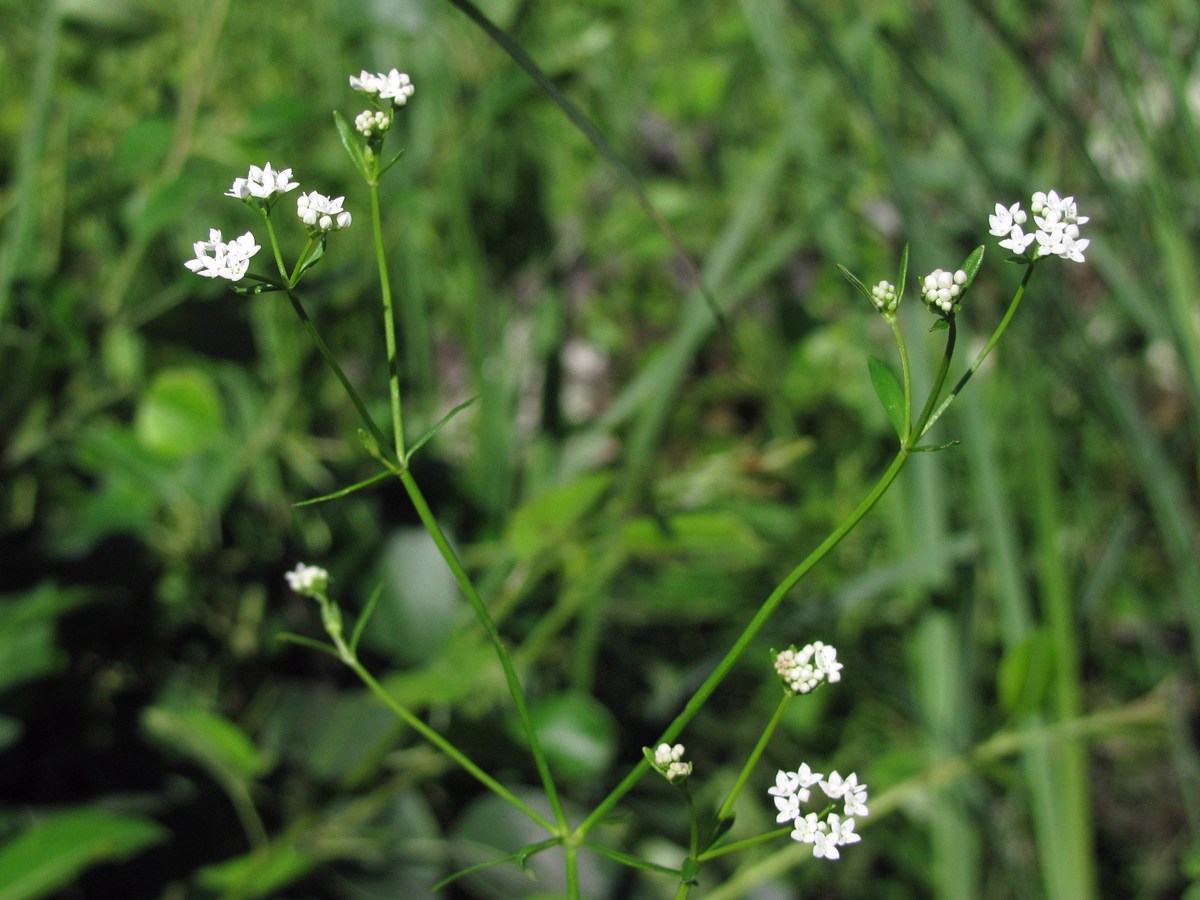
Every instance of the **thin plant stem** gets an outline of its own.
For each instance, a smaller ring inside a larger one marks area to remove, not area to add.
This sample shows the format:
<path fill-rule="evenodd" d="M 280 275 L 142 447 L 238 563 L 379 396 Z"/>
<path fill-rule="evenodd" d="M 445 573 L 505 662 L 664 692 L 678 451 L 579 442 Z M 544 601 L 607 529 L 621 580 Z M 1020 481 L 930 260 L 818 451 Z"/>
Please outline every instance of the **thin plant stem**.
<path fill-rule="evenodd" d="M 1026 270 L 1004 316 L 983 348 L 951 391 L 932 416 L 926 422 L 924 413 L 917 429 L 919 439 L 924 436 L 937 421 L 988 356 L 1006 330 L 1020 303 L 1035 266 L 1035 262 L 1026 262 Z M 953 320 L 951 326 L 952 331 L 954 327 Z"/>
<path fill-rule="evenodd" d="M 484 628 L 501 663 L 507 683 L 545 791 L 563 835 L 567 835 L 569 830 L 565 814 L 546 757 L 534 728 L 522 686 L 509 652 L 503 641 L 495 624 L 455 551 L 444 534 L 415 480 L 407 469 L 402 469 L 397 473 L 422 522 Z"/>
<path fill-rule="evenodd" d="M 752 642 L 793 587 L 842 540 L 875 505 L 898 475 L 912 452 L 903 446 L 871 491 L 835 530 L 797 566 L 784 579 L 764 602 L 725 656 L 688 702 L 683 710 L 655 743 L 671 743 L 699 712 Z M 576 835 L 585 836 L 644 775 L 651 765 L 644 757 L 575 830 Z"/>
<path fill-rule="evenodd" d="M 718 823 L 727 818 L 731 813 L 738 796 L 743 789 L 766 747 L 781 721 L 784 713 L 795 695 L 789 690 L 781 699 L 776 709 L 751 753 L 728 795 L 718 810 L 716 817 Z"/>
<path fill-rule="evenodd" d="M 381 216 L 377 177 L 368 182 L 369 188 L 376 258 L 379 276 L 389 376 L 389 390 L 394 442 L 397 457 L 402 461 L 406 458 L 400 379 L 400 362 L 397 350 L 396 328 L 392 294 L 383 242 Z M 374 164 L 378 166 L 377 158 Z"/>
<path fill-rule="evenodd" d="M 951 318 L 948 324 L 948 333 L 945 349 L 930 391 L 912 434 L 907 437 L 908 442 L 906 446 L 912 447 L 916 444 L 928 429 L 932 422 L 927 422 L 936 403 L 946 378 L 956 345 L 957 327 L 955 320 Z M 942 412 L 939 408 L 938 416 Z"/>
<path fill-rule="evenodd" d="M 905 340 L 896 316 L 892 314 L 885 317 L 892 330 L 897 343 L 901 362 L 904 403 L 904 412 L 903 429 L 901 437 L 902 444 L 908 444 L 912 431 L 912 390 L 910 364 Z"/>
<path fill-rule="evenodd" d="M 539 813 L 484 771 L 454 745 L 396 700 L 355 657 L 342 655 L 344 662 L 388 709 L 486 787 L 529 817 L 539 825 L 552 833 L 556 832 L 555 825 Z"/>
<path fill-rule="evenodd" d="M 312 322 L 294 289 L 288 288 L 287 293 L 293 307 L 325 361 L 353 403 L 362 421 L 378 444 L 381 453 L 386 452 L 389 445 L 386 437 L 370 415 L 365 404 L 353 386 Z M 400 470 L 399 460 L 385 460 L 383 460 L 395 473 Z"/>

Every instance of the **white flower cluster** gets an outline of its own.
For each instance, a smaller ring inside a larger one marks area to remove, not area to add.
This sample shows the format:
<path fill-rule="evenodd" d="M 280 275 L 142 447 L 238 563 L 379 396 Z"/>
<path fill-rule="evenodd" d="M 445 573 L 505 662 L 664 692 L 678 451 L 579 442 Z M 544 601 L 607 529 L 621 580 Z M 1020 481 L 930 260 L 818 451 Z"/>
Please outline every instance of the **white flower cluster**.
<path fill-rule="evenodd" d="M 1034 192 L 1030 201 L 1036 229 L 1032 234 L 1026 233 L 1023 228 L 1029 218 L 1018 202 L 1008 208 L 997 202 L 995 214 L 989 216 L 990 234 L 1005 238 L 999 242 L 1000 246 L 1019 254 L 1025 254 L 1036 240 L 1037 248 L 1032 259 L 1053 255 L 1076 262 L 1084 262 L 1084 251 L 1090 243 L 1089 239 L 1080 239 L 1079 226 L 1088 222 L 1090 217 L 1080 216 L 1073 196 L 1060 198 L 1055 191 L 1045 192 Z"/>
<path fill-rule="evenodd" d="M 922 298 L 931 311 L 948 315 L 955 311 L 968 277 L 965 270 L 960 269 L 952 273 L 939 268 L 925 277 L 922 283 Z"/>
<path fill-rule="evenodd" d="M 670 782 L 676 783 L 685 779 L 692 773 L 693 767 L 690 761 L 682 761 L 684 746 L 678 743 L 673 746 L 663 743 L 658 746 L 654 753 L 655 766 Z"/>
<path fill-rule="evenodd" d="M 885 280 L 880 282 L 871 289 L 872 302 L 879 311 L 885 313 L 895 312 L 898 306 L 898 297 L 896 289 L 890 282 Z"/>
<path fill-rule="evenodd" d="M 352 218 L 350 213 L 342 208 L 344 197 L 331 198 L 314 191 L 307 194 L 302 194 L 297 200 L 297 211 L 300 218 L 313 232 L 324 232 L 345 228 L 351 224 Z"/>
<path fill-rule="evenodd" d="M 219 277 L 236 282 L 246 275 L 250 260 L 260 249 L 250 231 L 232 241 L 224 242 L 218 229 L 210 229 L 208 241 L 194 242 L 195 258 L 184 262 L 187 268 L 204 277 L 214 278 Z M 274 201 L 282 194 L 293 190 L 300 185 L 292 179 L 292 168 L 274 170 L 269 162 L 262 167 L 251 165 L 247 177 L 235 179 L 225 195 L 242 200 L 269 214 Z M 342 209 L 343 197 L 331 199 L 315 191 L 298 198 L 298 215 L 312 231 L 325 232 L 346 227 L 351 223 L 351 213 Z"/>
<path fill-rule="evenodd" d="M 392 116 L 382 110 L 365 110 L 356 117 L 355 124 L 356 130 L 366 138 L 385 133 L 391 127 Z"/>
<path fill-rule="evenodd" d="M 819 641 L 805 645 L 799 650 L 792 646 L 775 654 L 774 669 L 789 690 L 795 693 L 808 693 L 824 681 L 835 683 L 841 680 L 840 670 L 844 667 L 837 659 L 837 650 L 832 646 Z"/>
<path fill-rule="evenodd" d="M 184 262 L 187 268 L 203 277 L 214 278 L 220 277 L 235 282 L 241 280 L 247 272 L 250 259 L 259 251 L 260 246 L 256 244 L 252 233 L 248 232 L 228 242 L 223 241 L 221 233 L 218 229 L 209 229 L 209 241 L 198 241 L 194 243 L 195 258 Z"/>
<path fill-rule="evenodd" d="M 327 589 L 330 574 L 322 567 L 298 563 L 293 571 L 285 573 L 285 577 L 291 589 L 302 596 L 316 597 Z"/>
<path fill-rule="evenodd" d="M 264 167 L 252 165 L 246 178 L 236 178 L 231 188 L 225 195 L 241 199 L 254 198 L 264 200 L 271 200 L 278 194 L 286 193 L 298 187 L 298 182 L 291 181 L 292 169 L 288 168 L 275 172 L 268 161 Z"/>
<path fill-rule="evenodd" d="M 852 773 L 844 779 L 835 771 L 826 779 L 823 774 L 812 772 L 806 762 L 796 772 L 778 771 L 774 787 L 767 790 L 773 799 L 778 812 L 776 822 L 793 824 L 790 837 L 798 842 L 813 845 L 814 857 L 834 859 L 840 858 L 837 847 L 859 842 L 862 838 L 855 831 L 855 816 L 868 816 L 869 812 L 866 803 L 868 796 L 867 785 L 858 783 L 857 774 Z M 802 815 L 801 804 L 809 802 L 813 785 L 818 786 L 829 800 L 843 800 L 843 808 L 841 814 L 832 812 L 823 820 L 815 811 Z"/>
<path fill-rule="evenodd" d="M 401 107 L 406 105 L 408 98 L 412 96 L 415 90 L 407 74 L 402 73 L 393 68 L 388 74 L 380 73 L 373 74 L 363 70 L 358 77 L 350 76 L 349 83 L 354 90 L 377 96 L 381 99 L 391 99 L 394 107 Z"/>

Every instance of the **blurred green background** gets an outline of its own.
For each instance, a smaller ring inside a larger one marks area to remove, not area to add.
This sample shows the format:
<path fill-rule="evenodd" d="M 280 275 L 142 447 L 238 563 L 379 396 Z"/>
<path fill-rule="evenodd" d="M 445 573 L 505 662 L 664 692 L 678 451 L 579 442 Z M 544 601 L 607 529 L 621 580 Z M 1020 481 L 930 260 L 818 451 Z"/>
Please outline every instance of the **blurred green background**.
<path fill-rule="evenodd" d="M 496 664 L 401 490 L 385 484 L 318 507 L 291 505 L 375 474 L 355 435 L 357 418 L 279 293 L 244 299 L 183 269 L 194 240 L 262 227 L 223 191 L 252 164 L 292 167 L 303 189 L 343 195 L 356 219 L 301 288 L 314 320 L 382 422 L 388 394 L 366 198 L 331 124 L 362 109 L 347 75 L 399 66 L 417 87 L 390 140 L 408 153 L 384 181 L 384 226 L 398 301 L 409 433 L 416 436 L 462 400 L 480 398 L 418 455 L 414 470 L 511 643 L 559 778 L 579 811 L 604 795 L 677 712 L 775 584 L 856 504 L 893 453 L 895 437 L 869 386 L 867 355 L 895 359 L 886 326 L 837 274 L 840 262 L 868 283 L 893 277 L 902 244 L 912 242 L 912 274 L 953 266 L 985 240 L 989 251 L 962 318 L 963 357 L 993 329 L 1021 274 L 986 237 L 988 212 L 1051 188 L 1077 197 L 1091 243 L 1087 265 L 1040 265 L 1014 326 L 933 437 L 959 446 L 915 457 L 878 509 L 807 579 L 684 737 L 700 805 L 719 803 L 778 699 L 768 649 L 821 638 L 839 647 L 845 681 L 796 704 L 739 806 L 735 837 L 775 826 L 766 791 L 778 766 L 854 770 L 872 787 L 863 841 L 830 865 L 786 840 L 707 864 L 693 897 L 1200 897 L 1200 769 L 1195 688 L 1200 642 L 1197 505 L 1200 434 L 1200 8 L 1194 2 L 662 3 L 487 0 L 481 6 L 589 117 L 691 254 L 725 319 L 719 325 L 679 254 L 613 167 L 508 55 L 448 1 L 308 0 L 257 4 L 68 0 L 0 9 L 0 897 L 424 897 L 443 876 L 541 837 L 405 730 L 329 658 L 275 639 L 284 629 L 319 637 L 315 607 L 287 591 L 282 574 L 299 560 L 329 567 L 338 599 L 352 612 L 383 586 L 364 660 L 397 695 L 509 785 L 536 785 Z M 688 843 L 685 807 L 661 778 L 635 789 L 602 839 L 672 866 Z M 562 886 L 546 853 L 533 881 L 510 865 L 456 883 L 444 897 L 554 896 Z M 588 860 L 588 897 L 671 897 L 675 885 Z M 902 311 L 919 388 L 930 379 L 938 347 L 912 294 Z M 303 237 L 285 218 L 280 235 L 293 258 Z"/>

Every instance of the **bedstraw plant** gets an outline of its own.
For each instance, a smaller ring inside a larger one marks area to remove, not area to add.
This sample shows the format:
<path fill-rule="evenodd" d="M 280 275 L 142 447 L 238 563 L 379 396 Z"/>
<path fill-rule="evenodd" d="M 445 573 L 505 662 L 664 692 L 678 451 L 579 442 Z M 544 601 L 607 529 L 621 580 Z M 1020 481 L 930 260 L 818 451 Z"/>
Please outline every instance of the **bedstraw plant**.
<path fill-rule="evenodd" d="M 554 851 L 564 855 L 567 896 L 581 897 L 580 854 L 585 848 L 620 864 L 674 879 L 681 899 L 703 878 L 706 861 L 765 842 L 787 838 L 812 847 L 813 857 L 836 861 L 846 848 L 863 840 L 859 830 L 869 821 L 868 790 L 855 773 L 824 775 L 799 759 L 795 770 L 778 770 L 762 801 L 775 805 L 777 828 L 760 834 L 734 835 L 734 806 L 744 789 L 762 775 L 755 770 L 791 702 L 843 677 L 835 648 L 817 640 L 775 652 L 772 666 L 782 689 L 779 703 L 714 812 L 697 803 L 690 786 L 706 774 L 687 759 L 680 739 L 801 579 L 869 513 L 915 453 L 946 449 L 956 441 L 938 441 L 932 430 L 1001 339 L 1020 306 L 1035 269 L 1052 257 L 1083 263 L 1088 243 L 1074 198 L 1051 191 L 1034 193 L 1027 213 L 1019 203 L 997 203 L 988 228 L 1023 273 L 998 325 L 956 381 L 949 380 L 959 341 L 958 317 L 984 259 L 984 246 L 977 247 L 954 269 L 937 269 L 918 280 L 921 299 L 932 317 L 931 330 L 944 334 L 943 351 L 926 397 L 914 397 L 910 355 L 897 313 L 909 281 L 907 246 L 901 255 L 894 283 L 883 279 L 870 287 L 843 267 L 844 276 L 882 316 L 895 338 L 900 377 L 880 358 L 869 358 L 868 375 L 897 435 L 895 457 L 849 515 L 775 586 L 686 704 L 615 786 L 578 821 L 569 819 L 562 790 L 539 739 L 520 672 L 481 593 L 411 471 L 412 456 L 470 402 L 451 409 L 432 429 L 414 439 L 407 432 L 388 252 L 382 235 L 380 183 L 404 152 L 383 152 L 393 123 L 415 93 L 409 77 L 395 68 L 387 73 L 362 72 L 348 82 L 370 105 L 351 121 L 335 113 L 337 131 L 353 165 L 367 186 L 371 206 L 365 217 L 344 207 L 345 199 L 310 190 L 296 194 L 295 213 L 305 236 L 298 252 L 289 256 L 284 211 L 302 183 L 292 169 L 254 165 L 225 192 L 249 208 L 262 226 L 226 241 L 223 229 L 212 228 L 185 265 L 199 276 L 229 281 L 233 290 L 248 296 L 283 293 L 361 419 L 360 441 L 381 468 L 375 477 L 309 502 L 333 500 L 388 478 L 397 479 L 479 621 L 500 666 L 550 813 L 541 812 L 395 698 L 361 661 L 357 651 L 378 595 L 367 600 L 351 626 L 342 611 L 351 607 L 319 564 L 301 563 L 285 576 L 292 591 L 315 600 L 328 642 L 288 633 L 285 639 L 330 654 L 350 669 L 393 713 L 487 789 L 531 819 L 546 835 L 514 855 L 481 864 L 522 863 L 535 854 Z M 387 389 L 390 427 L 380 427 L 306 311 L 301 290 L 306 275 L 336 248 L 340 230 L 370 228 L 377 262 L 382 325 L 388 360 Z M 686 857 L 673 866 L 640 857 L 596 839 L 597 827 L 616 813 L 618 805 L 652 771 L 667 780 L 679 793 L 690 836 Z"/>

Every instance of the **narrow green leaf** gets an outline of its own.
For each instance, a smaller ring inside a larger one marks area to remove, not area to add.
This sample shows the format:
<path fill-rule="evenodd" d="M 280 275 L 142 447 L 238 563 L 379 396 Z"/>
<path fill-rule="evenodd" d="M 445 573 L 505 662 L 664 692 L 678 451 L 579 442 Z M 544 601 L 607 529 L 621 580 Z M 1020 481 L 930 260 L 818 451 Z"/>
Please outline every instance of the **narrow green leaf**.
<path fill-rule="evenodd" d="M 962 264 L 962 268 L 967 274 L 968 281 L 963 286 L 963 290 L 970 286 L 977 274 L 981 266 L 985 249 L 982 244 L 972 251 Z"/>
<path fill-rule="evenodd" d="M 938 318 L 931 326 L 929 329 L 930 333 L 948 329 L 949 325 L 948 321 L 943 318 Z"/>
<path fill-rule="evenodd" d="M 259 281 L 258 283 L 250 284 L 234 283 L 229 286 L 233 292 L 245 296 L 249 296 L 285 290 L 284 286 L 265 281 Z"/>
<path fill-rule="evenodd" d="M 252 741 L 236 724 L 220 715 L 203 709 L 174 709 L 163 706 L 151 706 L 144 711 L 141 717 L 142 727 L 158 743 L 198 763 L 223 784 L 250 783 L 268 770 L 269 765 Z"/>
<path fill-rule="evenodd" d="M 336 658 L 340 658 L 336 648 L 329 644 L 301 635 L 290 632 L 281 632 L 276 635 L 277 639 L 283 642 L 295 644 L 324 652 Z"/>
<path fill-rule="evenodd" d="M 897 304 L 903 299 L 903 295 L 907 278 L 908 265 L 909 261 L 909 245 L 907 242 L 902 249 L 901 259 L 896 286 L 897 292 Z"/>
<path fill-rule="evenodd" d="M 928 445 L 915 447 L 912 452 L 935 452 L 947 449 L 961 443 L 957 438 L 941 444 L 935 445 Z"/>
<path fill-rule="evenodd" d="M 869 368 L 872 384 L 899 437 L 904 440 L 904 394 L 899 382 L 894 374 L 883 361 L 872 355 L 869 359 Z"/>
<path fill-rule="evenodd" d="M 364 480 L 331 493 L 292 504 L 294 508 L 309 506 L 340 498 L 390 477 L 393 473 L 389 471 L 385 471 Z"/>
<path fill-rule="evenodd" d="M 340 112 L 334 111 L 335 124 L 343 146 L 365 182 L 370 183 L 371 178 L 357 133 Z"/>
<path fill-rule="evenodd" d="M 322 233 L 317 246 L 308 256 L 295 276 L 297 281 L 305 273 L 318 263 L 324 256 L 328 237 L 327 233 Z"/>
<path fill-rule="evenodd" d="M 44 896 L 71 883 L 81 872 L 94 865 L 130 857 L 167 838 L 167 831 L 155 822 L 143 818 L 84 807 L 55 814 L 28 827 L 18 836 L 0 848 L 0 900 L 22 900 Z"/>
<path fill-rule="evenodd" d="M 478 399 L 478 394 L 453 408 L 415 442 L 408 451 L 405 458 L 406 462 L 411 459 L 415 452 L 436 435 L 451 419 L 471 405 Z"/>
<path fill-rule="evenodd" d="M 406 152 L 404 148 L 402 148 L 393 155 L 380 169 L 380 176 L 387 172 L 404 154 Z"/>
<path fill-rule="evenodd" d="M 845 279 L 858 289 L 867 299 L 873 302 L 873 296 L 866 286 L 849 270 L 841 264 L 837 264 L 838 269 Z"/>
<path fill-rule="evenodd" d="M 356 654 L 359 641 L 364 630 L 374 611 L 382 592 L 383 586 L 381 582 L 370 595 L 366 605 L 358 617 L 352 632 L 349 644 L 351 652 Z"/>

